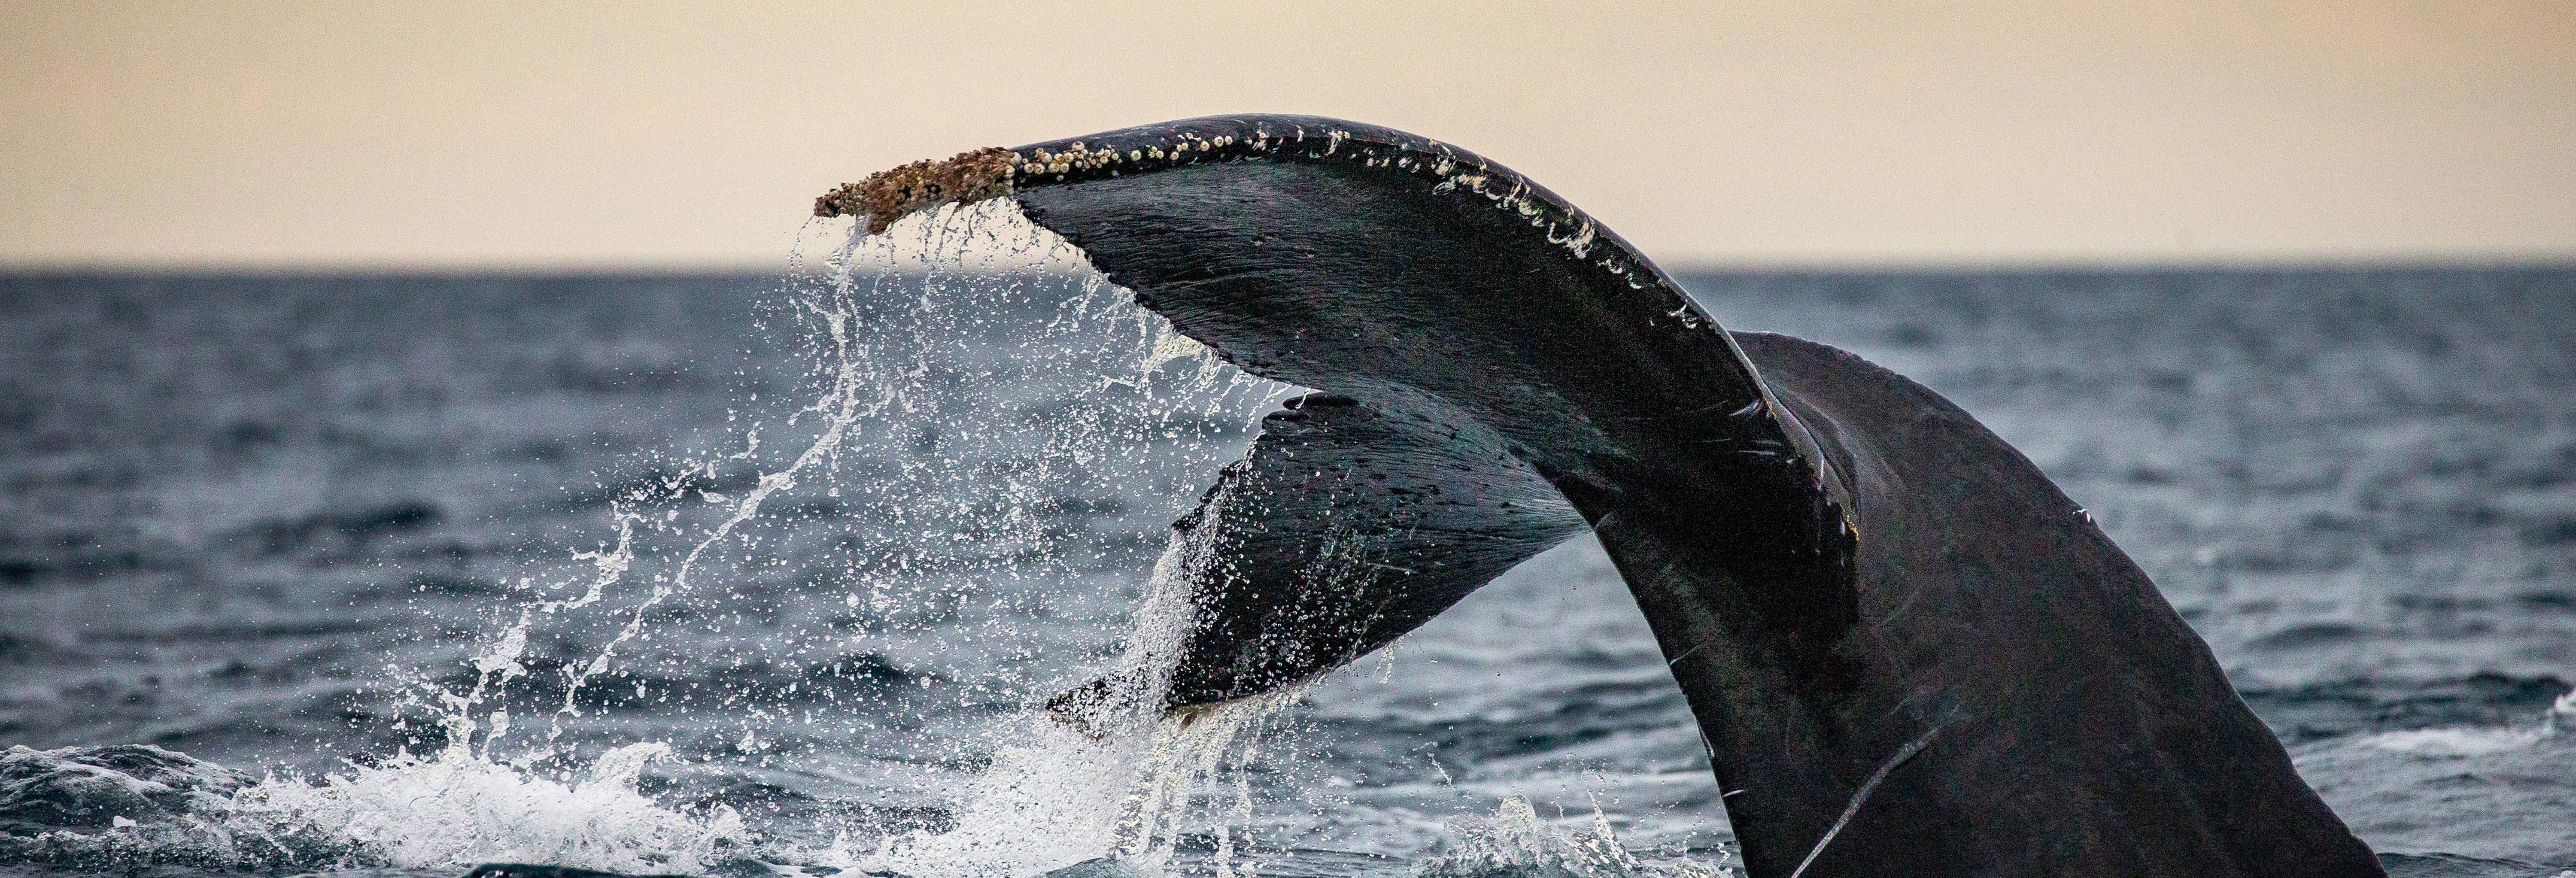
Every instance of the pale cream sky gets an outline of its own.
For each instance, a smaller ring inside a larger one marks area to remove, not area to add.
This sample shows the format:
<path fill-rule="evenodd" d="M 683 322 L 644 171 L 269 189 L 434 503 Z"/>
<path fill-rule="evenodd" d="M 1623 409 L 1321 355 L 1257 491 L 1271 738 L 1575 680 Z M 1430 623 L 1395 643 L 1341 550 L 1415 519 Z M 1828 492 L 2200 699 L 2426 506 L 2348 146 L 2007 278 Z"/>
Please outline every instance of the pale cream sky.
<path fill-rule="evenodd" d="M 834 2 L 788 8 L 762 4 L 126 3 L 0 0 L 0 266 L 438 267 L 756 267 L 780 265 L 817 193 L 902 161 L 1226 111 L 1314 113 L 1383 124 L 1456 143 L 1516 167 L 1567 196 L 1666 264 L 2158 263 L 2576 259 L 2576 4 L 2361 0 L 2111 3 L 1326 4 L 1201 2 L 1190 6 Z"/>

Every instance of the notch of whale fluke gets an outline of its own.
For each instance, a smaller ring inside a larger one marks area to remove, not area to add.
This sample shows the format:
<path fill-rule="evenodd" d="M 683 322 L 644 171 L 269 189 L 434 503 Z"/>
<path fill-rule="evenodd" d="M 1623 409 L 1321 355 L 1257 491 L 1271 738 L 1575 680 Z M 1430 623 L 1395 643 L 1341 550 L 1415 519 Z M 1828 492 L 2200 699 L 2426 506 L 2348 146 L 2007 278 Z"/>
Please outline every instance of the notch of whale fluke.
<path fill-rule="evenodd" d="M 1022 160 L 1016 153 L 998 146 L 967 151 L 945 160 L 924 160 L 873 174 L 860 182 L 845 184 L 815 199 L 814 215 L 820 217 L 863 216 L 870 233 L 880 233 L 901 217 L 912 212 L 949 203 L 969 203 L 1011 193 L 1014 172 Z"/>

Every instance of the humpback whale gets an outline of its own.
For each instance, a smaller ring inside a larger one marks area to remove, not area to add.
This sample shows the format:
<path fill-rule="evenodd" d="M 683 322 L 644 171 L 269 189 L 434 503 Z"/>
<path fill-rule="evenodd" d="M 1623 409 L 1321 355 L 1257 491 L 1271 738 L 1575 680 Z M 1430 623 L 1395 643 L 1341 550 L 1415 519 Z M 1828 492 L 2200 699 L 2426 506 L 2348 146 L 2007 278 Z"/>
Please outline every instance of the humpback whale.
<path fill-rule="evenodd" d="M 1287 402 L 1179 527 L 1207 536 L 1184 570 L 1198 612 L 1159 696 L 1172 711 L 1271 692 L 1335 668 L 1419 626 L 1514 564 L 1589 529 L 1635 596 L 1698 723 L 1749 876 L 2346 876 L 2382 874 L 2377 860 L 2296 774 L 2284 749 L 2236 695 L 2210 651 L 2131 560 L 2028 459 L 1939 394 L 1849 353 L 1782 335 L 1728 332 L 1628 242 L 1543 187 L 1466 149 L 1384 128 L 1318 117 L 1254 115 L 1190 119 L 903 166 L 821 196 L 816 214 L 859 217 L 871 231 L 936 205 L 1007 197 L 1182 333 L 1249 372 L 1319 391 Z M 1122 690 L 1096 681 L 1051 702 L 1067 712 Z"/>

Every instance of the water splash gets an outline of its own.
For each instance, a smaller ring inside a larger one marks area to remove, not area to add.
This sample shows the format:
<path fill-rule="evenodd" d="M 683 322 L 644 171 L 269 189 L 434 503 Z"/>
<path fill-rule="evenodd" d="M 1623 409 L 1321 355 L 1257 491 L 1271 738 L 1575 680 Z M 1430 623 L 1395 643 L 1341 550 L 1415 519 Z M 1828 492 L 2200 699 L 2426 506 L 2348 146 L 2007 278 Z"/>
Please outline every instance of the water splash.
<path fill-rule="evenodd" d="M 1249 823 L 1253 794 L 1238 772 L 1230 789 L 1221 784 L 1229 767 L 1239 769 L 1261 755 L 1253 746 L 1267 721 L 1299 696 L 1294 689 L 1175 715 L 1162 711 L 1171 670 L 1196 617 L 1186 570 L 1202 568 L 1219 537 L 1214 527 L 1176 531 L 1158 563 L 1116 668 L 1104 678 L 1111 691 L 1059 713 L 1015 719 L 1023 743 L 1001 748 L 960 799 L 958 825 L 945 832 L 918 831 L 885 841 L 871 854 L 839 858 L 871 873 L 894 873 L 921 878 L 1020 878 L 1110 856 L 1127 869 L 1159 874 L 1170 862 L 1183 833 L 1204 824 L 1217 834 L 1216 869 L 1231 878 L 1236 826 Z M 1210 791 L 1232 792 L 1230 802 L 1211 802 Z M 1229 499 L 1220 493 L 1205 501 L 1219 507 Z"/>
<path fill-rule="evenodd" d="M 1734 878 L 1735 870 L 1722 864 L 1707 864 L 1685 859 L 1653 863 L 1640 860 L 1620 843 L 1607 816 L 1596 808 L 1590 828 L 1570 833 L 1553 832 L 1542 822 L 1528 799 L 1516 795 L 1504 798 L 1493 818 L 1451 820 L 1444 852 L 1414 864 L 1415 878 L 1604 878 Z"/>
<path fill-rule="evenodd" d="M 1080 253 L 999 201 L 924 213 L 877 235 L 854 234 L 823 258 L 827 271 L 789 283 L 771 314 L 776 322 L 806 334 L 812 391 L 780 422 L 752 419 L 729 449 L 682 459 L 623 491 L 609 505 L 616 538 L 575 555 L 557 580 L 530 591 L 467 661 L 472 673 L 463 686 L 411 675 L 417 703 L 434 709 L 444 743 L 434 758 L 359 770 L 316 787 L 339 797 L 328 801 L 377 801 L 398 794 L 471 799 L 505 811 L 530 797 L 605 802 L 612 788 L 547 782 L 523 768 L 575 762 L 559 741 L 600 716 L 598 689 L 640 669 L 706 661 L 707 655 L 654 654 L 655 622 L 673 610 L 705 612 L 740 599 L 764 574 L 762 545 L 801 539 L 799 521 L 772 512 L 779 499 L 820 493 L 866 536 L 838 553 L 845 565 L 809 592 L 840 592 L 844 609 L 874 621 L 857 634 L 816 632 L 804 642 L 744 641 L 741 650 L 765 661 L 877 639 L 959 636 L 905 615 L 965 605 L 992 584 L 1017 592 L 1098 575 L 1075 567 L 1085 537 L 1050 522 L 1046 505 L 1079 486 L 1110 495 L 1147 495 L 1144 508 L 1187 500 L 1148 475 L 1195 468 L 1210 473 L 1285 388 L 1228 367 L 1089 270 Z M 1029 874 L 1118 849 L 1147 860 L 1169 857 L 1177 819 L 1224 764 L 1230 748 L 1281 701 L 1266 701 L 1181 720 L 1139 710 L 1089 717 L 1087 731 L 1022 716 L 957 804 L 957 829 L 878 841 L 864 859 L 906 875 Z M 1174 540 L 1149 584 L 1129 636 L 1120 675 L 1152 688 L 1176 653 L 1190 618 L 1180 559 L 1209 536 Z M 544 739 L 505 764 L 514 688 L 539 679 L 529 662 L 532 634 L 549 628 L 597 629 L 600 609 L 613 621 L 580 660 L 565 661 L 554 672 Z M 737 823 L 707 814 L 672 823 L 670 811 L 621 813 L 611 820 L 656 839 L 734 839 Z M 761 705 L 795 690 L 726 694 L 727 705 L 742 708 L 738 744 L 745 756 L 762 751 L 775 714 Z M 610 868 L 633 858 L 542 839 L 512 844 L 542 860 Z M 1010 647 L 1014 621 L 998 616 L 964 627 L 971 640 L 939 643 L 952 656 Z M 1041 691 L 1049 681 L 981 679 L 984 693 Z M 440 855 L 445 839 L 390 845 L 406 860 Z M 866 841 L 837 841 L 833 852 L 772 852 L 804 859 L 855 859 L 849 848 Z M 624 841 L 618 847 L 684 859 L 670 844 Z M 1159 690 L 1125 693 L 1128 706 L 1161 703 Z M 1249 790 L 1238 790 L 1237 813 L 1250 809 Z"/>
<path fill-rule="evenodd" d="M 1291 693 L 1227 705 L 1187 718 L 1171 718 L 1109 734 L 1095 734 L 1054 718 L 1025 718 L 1019 728 L 1022 743 L 998 749 L 991 765 L 963 792 L 956 827 L 943 832 L 918 831 L 884 841 L 875 851 L 841 851 L 816 857 L 816 862 L 921 878 L 1024 878 L 1107 856 L 1143 874 L 1163 874 L 1185 841 L 1202 830 L 1217 837 L 1211 861 L 1218 875 L 1233 876 L 1239 828 L 1250 824 L 1255 799 L 1238 771 L 1263 755 L 1255 745 L 1267 720 L 1294 697 Z"/>
<path fill-rule="evenodd" d="M 496 861 L 566 864 L 624 872 L 698 872 L 749 850 L 754 840 L 738 815 L 721 804 L 694 814 L 668 808 L 638 793 L 636 779 L 649 762 L 670 756 L 668 745 L 647 742 L 611 750 L 596 760 L 585 778 L 566 784 L 474 756 L 451 752 L 426 760 L 403 754 L 382 767 L 357 767 L 310 784 L 295 778 L 271 778 L 236 795 L 239 808 L 275 825 L 308 825 L 346 839 L 383 864 L 404 867 L 442 867 Z"/>
<path fill-rule="evenodd" d="M 1077 578 L 1083 538 L 1050 519 L 1061 497 L 1084 490 L 1148 510 L 1173 501 L 1146 476 L 1192 465 L 1210 471 L 1284 387 L 1233 370 L 1088 270 L 1079 252 L 999 202 L 925 213 L 876 235 L 853 234 L 824 258 L 827 272 L 790 279 L 771 311 L 773 322 L 807 337 L 810 397 L 776 423 L 753 418 L 724 450 L 674 460 L 615 494 L 607 512 L 616 537 L 570 556 L 567 572 L 546 583 L 518 583 L 527 598 L 495 620 L 461 685 L 415 669 L 394 669 L 412 685 L 414 702 L 435 712 L 450 747 L 482 734 L 485 752 L 510 731 L 492 707 L 512 702 L 513 685 L 534 672 L 526 661 L 533 631 L 597 629 L 600 608 L 611 622 L 584 657 L 557 665 L 544 741 L 551 746 L 595 709 L 594 687 L 627 671 L 705 658 L 647 651 L 656 619 L 672 610 L 711 612 L 744 596 L 743 583 L 776 577 L 762 565 L 788 554 L 763 548 L 815 537 L 800 512 L 772 513 L 781 496 L 821 494 L 836 525 L 860 531 L 835 553 L 845 566 L 804 587 L 839 594 L 848 610 L 901 620 L 908 611 L 964 602 L 994 585 Z M 796 643 L 743 641 L 740 647 L 764 660 L 785 660 L 852 642 L 818 631 Z"/>

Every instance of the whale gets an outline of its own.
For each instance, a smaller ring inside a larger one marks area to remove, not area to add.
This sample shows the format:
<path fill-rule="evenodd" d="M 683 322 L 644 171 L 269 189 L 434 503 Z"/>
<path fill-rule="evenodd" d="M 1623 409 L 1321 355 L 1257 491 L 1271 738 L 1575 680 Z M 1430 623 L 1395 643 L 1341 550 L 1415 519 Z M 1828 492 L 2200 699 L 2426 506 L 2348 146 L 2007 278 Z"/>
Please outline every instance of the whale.
<path fill-rule="evenodd" d="M 2105 532 L 2026 457 L 1940 394 L 1845 351 L 1784 335 L 1730 332 L 1633 245 L 1541 185 L 1463 148 L 1391 129 L 1320 117 L 1245 114 L 1162 123 L 904 165 L 822 195 L 816 214 L 855 217 L 870 232 L 939 206 L 1007 198 L 1178 331 L 1249 373 L 1312 389 L 1262 418 L 1259 437 L 1175 526 L 1200 544 L 1181 561 L 1194 615 L 1161 684 L 1145 690 L 1098 680 L 1055 697 L 1049 708 L 1068 715 L 1141 690 L 1177 713 L 1289 689 L 1395 640 L 1523 560 L 1585 532 L 1593 534 L 1639 605 L 1696 721 L 1747 876 L 2362 876 L 2383 874 L 2378 860 L 2298 776 L 2284 748 L 2236 694 L 2209 648 Z"/>

